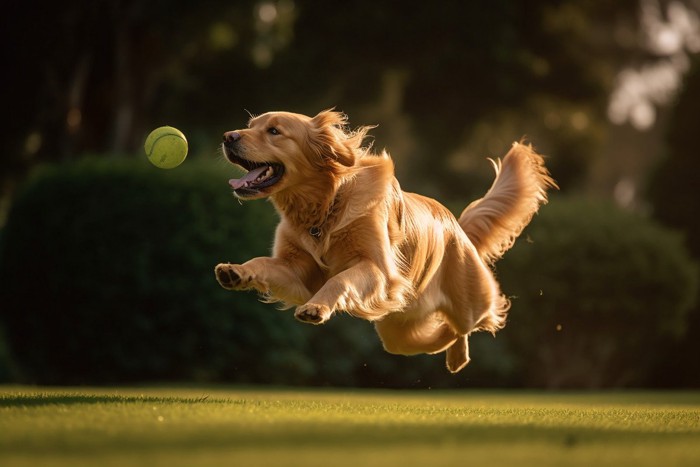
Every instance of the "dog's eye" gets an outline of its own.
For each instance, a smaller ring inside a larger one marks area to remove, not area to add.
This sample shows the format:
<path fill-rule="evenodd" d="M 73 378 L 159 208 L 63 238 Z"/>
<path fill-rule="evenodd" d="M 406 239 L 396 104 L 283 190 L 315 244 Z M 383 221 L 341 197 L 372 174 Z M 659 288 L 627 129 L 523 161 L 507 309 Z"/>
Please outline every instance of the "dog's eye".
<path fill-rule="evenodd" d="M 280 134 L 279 130 L 275 127 L 271 127 L 267 130 L 270 134 L 274 135 L 278 135 Z"/>

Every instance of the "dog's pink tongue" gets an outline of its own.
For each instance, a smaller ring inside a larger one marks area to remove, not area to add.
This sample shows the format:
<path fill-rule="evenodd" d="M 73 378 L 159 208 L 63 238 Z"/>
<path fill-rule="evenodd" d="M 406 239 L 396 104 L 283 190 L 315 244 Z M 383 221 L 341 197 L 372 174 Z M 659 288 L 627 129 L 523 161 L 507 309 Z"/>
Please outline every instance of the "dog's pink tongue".
<path fill-rule="evenodd" d="M 229 180 L 230 186 L 235 190 L 236 190 L 245 186 L 250 182 L 252 182 L 266 170 L 267 170 L 268 166 L 264 165 L 252 170 L 245 174 L 242 178 L 238 179 L 233 179 Z"/>

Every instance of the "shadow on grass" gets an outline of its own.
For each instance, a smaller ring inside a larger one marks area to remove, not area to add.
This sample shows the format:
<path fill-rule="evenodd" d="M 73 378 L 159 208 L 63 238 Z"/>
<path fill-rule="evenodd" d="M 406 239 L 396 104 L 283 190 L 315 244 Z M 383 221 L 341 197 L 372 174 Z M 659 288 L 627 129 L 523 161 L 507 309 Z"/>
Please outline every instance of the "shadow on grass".
<path fill-rule="evenodd" d="M 197 403 L 212 402 L 216 403 L 227 402 L 223 400 L 211 399 L 207 396 L 196 398 L 168 397 L 140 396 L 123 396 L 95 395 L 69 394 L 43 394 L 11 395 L 0 396 L 0 407 L 33 407 L 55 405 L 69 405 L 102 404 L 106 403 L 117 404 L 171 403 Z"/>

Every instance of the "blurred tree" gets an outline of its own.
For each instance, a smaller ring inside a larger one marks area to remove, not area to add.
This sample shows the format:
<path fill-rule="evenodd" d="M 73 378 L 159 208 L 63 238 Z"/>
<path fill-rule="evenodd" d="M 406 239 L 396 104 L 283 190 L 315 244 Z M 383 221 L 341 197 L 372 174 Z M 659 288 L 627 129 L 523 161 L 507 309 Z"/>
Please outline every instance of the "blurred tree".
<path fill-rule="evenodd" d="M 696 261 L 700 261 L 700 211 L 697 202 L 700 162 L 697 147 L 697 126 L 700 119 L 700 60 L 695 60 L 692 68 L 685 80 L 683 90 L 679 95 L 672 114 L 667 137 L 666 154 L 657 170 L 651 175 L 649 197 L 653 207 L 654 216 L 666 225 L 683 231 L 691 254 Z M 688 331 L 683 341 L 667 350 L 666 362 L 657 379 L 660 385 L 689 385 L 700 388 L 700 359 L 686 357 L 700 355 L 700 309 L 697 305 L 690 313 Z"/>
<path fill-rule="evenodd" d="M 473 161 L 502 153 L 510 143 L 526 134 L 543 146 L 541 150 L 557 155 L 552 167 L 562 185 L 568 187 L 585 176 L 586 167 L 604 133 L 607 96 L 615 74 L 619 57 L 635 46 L 616 42 L 614 36 L 620 27 L 634 28 L 637 0 L 608 3 L 592 2 L 537 1 L 525 3 L 509 0 L 498 0 L 485 5 L 469 2 L 452 2 L 438 6 L 427 3 L 407 5 L 397 1 L 382 2 L 348 1 L 333 9 L 320 9 L 303 0 L 296 3 L 299 11 L 295 39 L 269 70 L 284 74 L 289 86 L 278 88 L 273 100 L 307 107 L 313 95 L 327 105 L 337 105 L 350 113 L 354 123 L 382 123 L 374 132 L 379 142 L 388 143 L 393 156 L 401 162 L 397 167 L 403 180 L 439 195 L 465 197 L 475 179 Z M 402 153 L 393 146 L 404 147 L 402 139 L 414 142 Z M 410 115 L 409 126 L 400 117 Z M 284 96 L 292 88 L 292 96 Z"/>
<path fill-rule="evenodd" d="M 198 76 L 196 64 L 212 54 L 233 51 L 235 57 L 239 37 L 246 38 L 250 31 L 249 11 L 254 1 L 239 1 L 233 6 L 218 1 L 204 0 L 194 6 L 191 2 L 158 0 L 147 2 L 132 0 L 103 0 L 97 1 L 69 0 L 60 4 L 45 2 L 39 7 L 33 2 L 17 2 L 4 18 L 9 60 L 21 72 L 9 75 L 10 85 L 5 90 L 14 112 L 11 154 L 32 156 L 43 159 L 61 159 L 82 153 L 131 152 L 140 147 L 144 130 L 153 126 L 153 119 L 162 116 L 163 98 L 159 93 L 165 83 L 183 93 Z M 178 114 L 166 113 L 169 119 L 179 120 L 186 110 L 177 106 Z M 27 137 L 36 136 L 28 145 Z"/>
<path fill-rule="evenodd" d="M 12 115 L 3 127 L 0 196 L 7 199 L 17 179 L 36 163 L 69 159 L 84 153 L 120 154 L 139 153 L 144 136 L 151 128 L 165 123 L 187 127 L 189 107 L 169 105 L 173 101 L 187 102 L 184 96 L 206 78 L 196 64 L 214 54 L 226 52 L 232 61 L 242 55 L 236 45 L 250 35 L 250 10 L 253 0 L 233 3 L 205 0 L 193 4 L 182 0 L 141 2 L 137 0 L 68 0 L 64 2 L 13 2 L 5 8 L 1 26 L 4 58 L 8 70 L 2 98 Z M 194 107 L 205 113 L 208 102 L 204 106 Z M 0 224 L 4 217 L 0 212 Z"/>
<path fill-rule="evenodd" d="M 568 187 L 585 178 L 586 168 L 605 132 L 605 103 L 621 56 L 630 54 L 634 43 L 616 40 L 622 30 L 633 35 L 637 0 L 594 2 L 497 0 L 486 5 L 469 2 L 450 2 L 440 5 L 352 0 L 328 7 L 306 0 L 173 1 L 99 0 L 68 0 L 64 2 L 12 2 L 4 9 L 2 33 L 9 81 L 3 88 L 3 100 L 13 115 L 3 132 L 3 192 L 10 192 L 10 183 L 36 162 L 65 159 L 81 153 L 136 153 L 149 129 L 163 123 L 179 126 L 190 136 L 193 152 L 211 153 L 221 131 L 245 124 L 245 108 L 255 113 L 280 108 L 311 113 L 332 105 L 350 113 L 354 125 L 380 123 L 374 137 L 400 161 L 399 170 L 408 187 L 461 198 L 481 190 L 473 165 L 487 156 L 500 155 L 511 141 L 528 134 L 544 153 L 557 154 L 551 163 L 561 186 Z M 488 164 L 480 164 L 483 174 L 488 174 Z"/>

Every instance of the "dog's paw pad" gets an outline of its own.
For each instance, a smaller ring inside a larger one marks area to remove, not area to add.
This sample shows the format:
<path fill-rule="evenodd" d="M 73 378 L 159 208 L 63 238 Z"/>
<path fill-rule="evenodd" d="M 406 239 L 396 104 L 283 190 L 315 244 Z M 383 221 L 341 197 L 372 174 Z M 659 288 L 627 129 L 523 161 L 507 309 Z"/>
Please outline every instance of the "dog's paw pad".
<path fill-rule="evenodd" d="M 301 322 L 318 325 L 325 322 L 331 317 L 331 310 L 325 305 L 305 304 L 297 308 L 295 312 L 295 318 Z"/>
<path fill-rule="evenodd" d="M 216 266 L 215 271 L 217 280 L 222 287 L 230 290 L 234 289 L 240 285 L 241 279 L 239 275 L 231 264 L 220 264 Z"/>

